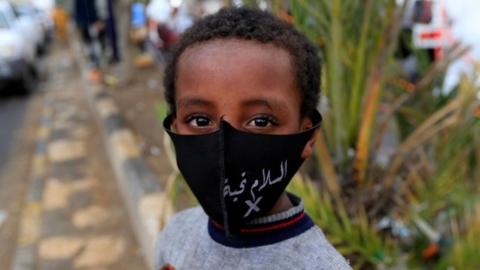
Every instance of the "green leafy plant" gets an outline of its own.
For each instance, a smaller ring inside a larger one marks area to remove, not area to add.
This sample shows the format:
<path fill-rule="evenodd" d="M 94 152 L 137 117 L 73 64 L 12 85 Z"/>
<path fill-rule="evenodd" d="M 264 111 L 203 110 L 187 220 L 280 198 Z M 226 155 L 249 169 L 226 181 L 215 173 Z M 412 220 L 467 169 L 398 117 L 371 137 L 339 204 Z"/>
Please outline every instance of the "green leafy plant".
<path fill-rule="evenodd" d="M 325 191 L 319 191 L 313 182 L 297 174 L 292 181 L 288 188 L 289 191 L 302 196 L 306 210 L 314 221 L 322 228 L 331 242 L 341 253 L 350 255 L 356 258 L 352 263 L 355 269 L 359 269 L 374 265 L 388 265 L 393 262 L 392 258 L 398 253 L 390 240 L 383 237 L 372 225 L 369 221 L 364 209 L 360 205 L 356 210 L 355 219 L 351 219 L 342 204 L 335 204 L 330 194 Z"/>
<path fill-rule="evenodd" d="M 453 237 L 439 225 L 447 213 L 464 214 L 466 202 L 475 200 L 478 188 L 479 162 L 478 117 L 473 114 L 474 106 L 479 106 L 474 94 L 479 90 L 466 78 L 455 92 L 447 96 L 438 94 L 437 88 L 441 85 L 441 77 L 450 63 L 466 52 L 466 48 L 458 44 L 451 46 L 442 60 L 429 65 L 422 62 L 419 77 L 414 81 L 408 81 L 395 58 L 395 48 L 398 42 L 402 18 L 409 1 L 399 7 L 394 0 L 375 1 L 333 0 L 301 0 L 297 1 L 272 1 L 272 9 L 279 13 L 286 10 L 292 15 L 292 23 L 318 45 L 324 64 L 322 91 L 324 98 L 320 107 L 325 119 L 317 144 L 316 158 L 320 173 L 314 183 L 296 191 L 315 202 L 307 207 L 314 215 L 316 221 L 341 251 L 351 259 L 359 268 L 384 267 L 386 261 L 374 261 L 370 248 L 365 245 L 339 240 L 337 228 L 344 228 L 347 221 L 353 224 L 366 224 L 370 234 L 361 233 L 361 226 L 347 227 L 374 243 L 393 243 L 382 245 L 391 265 L 409 266 L 415 268 L 429 268 L 439 261 L 429 257 L 428 247 L 434 247 L 445 238 Z M 376 225 L 384 218 L 401 221 L 409 236 L 396 235 L 393 230 L 380 232 Z M 385 156 L 385 137 L 389 137 L 391 153 Z M 315 214 L 322 209 L 328 216 Z M 420 61 L 423 53 L 414 51 Z M 450 250 L 451 246 L 442 244 L 442 249 Z M 343 224 L 324 221 L 343 220 Z M 347 232 L 351 239 L 358 239 Z M 383 162 L 378 161 L 383 155 Z M 365 248 L 363 252 L 356 251 Z"/>
<path fill-rule="evenodd" d="M 430 65 L 422 64 L 417 81 L 409 81 L 403 73 L 395 56 L 395 49 L 400 33 L 401 23 L 408 1 L 399 7 L 396 0 L 304 0 L 292 1 L 270 0 L 267 6 L 290 21 L 317 45 L 323 60 L 322 83 L 323 100 L 320 109 L 324 117 L 324 124 L 317 140 L 315 157 L 318 176 L 311 172 L 309 176 L 296 176 L 288 189 L 304 198 L 306 210 L 340 252 L 348 257 L 355 269 L 477 269 L 479 260 L 475 252 L 479 250 L 479 215 L 472 212 L 472 205 L 478 205 L 480 186 L 480 105 L 475 96 L 479 90 L 470 79 L 464 78 L 456 91 L 448 95 L 439 95 L 435 91 L 447 66 L 467 50 L 458 43 L 450 48 L 443 59 Z M 250 6 L 259 7 L 259 1 L 249 1 Z M 171 143 L 165 141 L 165 147 L 171 150 Z M 390 138 L 390 146 L 385 144 L 385 138 Z M 387 145 L 392 153 L 384 154 Z M 177 170 L 172 182 L 179 178 Z M 421 58 L 422 52 L 413 52 Z"/>

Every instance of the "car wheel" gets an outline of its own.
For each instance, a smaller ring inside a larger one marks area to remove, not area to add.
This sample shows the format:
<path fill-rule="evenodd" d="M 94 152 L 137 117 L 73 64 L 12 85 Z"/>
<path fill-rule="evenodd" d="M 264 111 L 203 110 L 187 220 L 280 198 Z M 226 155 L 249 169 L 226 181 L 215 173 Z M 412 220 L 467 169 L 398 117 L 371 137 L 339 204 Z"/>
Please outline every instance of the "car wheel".
<path fill-rule="evenodd" d="M 48 49 L 47 46 L 46 41 L 43 41 L 41 45 L 40 43 L 37 47 L 37 57 L 41 58 L 46 56 L 48 51 L 46 50 Z"/>
<path fill-rule="evenodd" d="M 30 67 L 25 70 L 23 77 L 21 81 L 21 86 L 20 84 L 21 89 L 24 94 L 30 94 L 35 90 L 36 86 L 36 80 L 33 68 Z"/>

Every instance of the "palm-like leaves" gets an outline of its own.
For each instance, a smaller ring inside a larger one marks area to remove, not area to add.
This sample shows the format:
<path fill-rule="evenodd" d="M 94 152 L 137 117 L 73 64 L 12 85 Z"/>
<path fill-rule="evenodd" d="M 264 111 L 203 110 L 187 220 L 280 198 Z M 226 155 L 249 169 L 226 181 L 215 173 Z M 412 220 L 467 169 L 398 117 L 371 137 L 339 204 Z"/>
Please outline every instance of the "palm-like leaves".
<path fill-rule="evenodd" d="M 401 269 L 446 269 L 451 266 L 457 269 L 475 269 L 479 267 L 478 244 L 480 239 L 478 211 L 472 214 L 472 205 L 478 205 L 480 185 L 480 129 L 479 102 L 474 98 L 478 89 L 467 80 L 460 85 L 456 94 L 449 97 L 440 97 L 433 94 L 436 82 L 450 62 L 465 52 L 465 48 L 455 44 L 442 61 L 436 63 L 421 72 L 423 76 L 415 83 L 406 81 L 393 56 L 399 33 L 402 15 L 407 4 L 398 7 L 395 0 L 299 0 L 293 1 L 271 0 L 269 7 L 278 12 L 289 9 L 294 24 L 318 45 L 324 64 L 322 89 L 324 97 L 323 103 L 324 124 L 316 145 L 316 154 L 321 175 L 320 181 L 303 180 L 297 175 L 289 189 L 304 198 L 306 209 L 339 251 L 348 256 L 356 269 L 387 268 L 394 265 Z M 395 152 L 381 165 L 375 161 L 381 152 L 385 134 L 395 137 L 397 144 L 391 145 Z M 380 219 L 401 220 L 402 228 L 408 235 L 394 233 L 392 228 L 380 231 L 378 224 Z M 427 257 L 424 248 L 429 244 L 440 247 L 437 259 Z M 259 2 L 249 0 L 248 4 L 255 6 Z M 381 103 L 386 110 L 379 110 Z"/>

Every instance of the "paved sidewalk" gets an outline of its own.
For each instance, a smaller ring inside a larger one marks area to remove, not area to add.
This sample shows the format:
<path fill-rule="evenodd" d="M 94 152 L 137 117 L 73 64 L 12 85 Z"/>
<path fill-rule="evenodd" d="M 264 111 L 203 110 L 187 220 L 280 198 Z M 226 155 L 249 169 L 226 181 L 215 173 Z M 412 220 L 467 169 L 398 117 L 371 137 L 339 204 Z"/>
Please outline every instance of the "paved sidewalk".
<path fill-rule="evenodd" d="M 44 120 L 38 134 L 45 137 L 44 147 L 38 145 L 45 158 L 40 170 L 45 172 L 42 177 L 34 177 L 31 183 L 26 205 L 23 211 L 23 219 L 19 236 L 15 269 L 61 270 L 68 269 L 147 269 L 134 237 L 124 205 L 102 145 L 101 137 L 90 111 L 85 97 L 83 81 L 70 50 L 61 50 L 51 57 L 51 72 L 54 82 L 45 94 Z"/>

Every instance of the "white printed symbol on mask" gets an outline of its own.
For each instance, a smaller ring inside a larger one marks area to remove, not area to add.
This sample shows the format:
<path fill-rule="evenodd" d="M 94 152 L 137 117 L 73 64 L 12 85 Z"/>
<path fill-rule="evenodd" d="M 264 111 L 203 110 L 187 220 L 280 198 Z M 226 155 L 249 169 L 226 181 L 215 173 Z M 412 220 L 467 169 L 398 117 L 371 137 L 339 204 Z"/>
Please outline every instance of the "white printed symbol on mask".
<path fill-rule="evenodd" d="M 257 199 L 257 193 L 264 189 L 266 186 L 270 186 L 280 182 L 286 178 L 287 174 L 288 161 L 286 160 L 280 163 L 280 176 L 272 180 L 271 177 L 271 169 L 262 169 L 262 181 L 259 187 L 259 180 L 256 178 L 250 188 L 251 199 L 243 201 L 249 207 L 243 217 L 245 218 L 249 216 L 252 212 L 258 212 L 261 210 L 258 205 L 264 196 L 260 196 L 259 195 Z M 238 202 L 238 196 L 244 193 L 247 181 L 246 176 L 246 172 L 242 172 L 241 176 L 242 180 L 237 190 L 232 190 L 228 182 L 228 177 L 225 181 L 225 185 L 223 191 L 223 197 L 233 197 L 233 202 Z"/>
<path fill-rule="evenodd" d="M 230 186 L 226 184 L 228 184 L 228 178 L 225 179 L 225 186 L 223 192 L 223 196 L 226 197 L 227 197 L 227 195 L 231 197 L 234 197 L 233 200 L 235 203 L 238 199 L 238 197 L 237 196 L 243 193 L 245 189 L 245 185 L 247 182 L 248 181 L 244 178 L 246 174 L 244 171 L 242 174 L 242 178 L 243 178 L 240 184 L 240 189 L 236 191 L 231 191 Z"/>
<path fill-rule="evenodd" d="M 254 194 L 254 189 L 257 185 L 258 187 L 258 180 L 255 180 L 253 185 L 251 187 L 250 192 L 252 196 L 252 200 L 246 200 L 245 202 L 249 208 L 243 217 L 248 217 L 252 211 L 258 212 L 260 209 L 258 206 L 258 204 L 261 200 L 263 197 L 261 196 L 256 199 L 255 192 Z"/>

